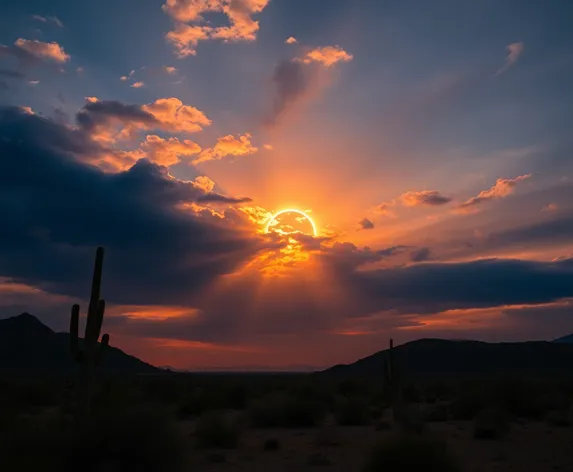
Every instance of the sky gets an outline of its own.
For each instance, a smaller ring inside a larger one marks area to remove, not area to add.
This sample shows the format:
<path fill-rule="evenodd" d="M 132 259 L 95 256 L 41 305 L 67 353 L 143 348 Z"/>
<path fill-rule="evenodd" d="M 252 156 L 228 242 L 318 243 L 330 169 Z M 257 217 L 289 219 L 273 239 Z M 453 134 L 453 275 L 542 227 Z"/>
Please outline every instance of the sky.
<path fill-rule="evenodd" d="M 107 303 L 104 327 L 113 345 L 156 365 L 193 370 L 304 370 L 351 362 L 386 347 L 390 336 L 398 344 L 425 337 L 494 341 L 549 340 L 573 332 L 573 85 L 573 5 L 562 1 L 470 0 L 178 0 L 74 2 L 29 0 L 0 6 L 0 318 L 28 311 L 57 331 L 67 330 L 71 305 L 78 302 L 86 311 L 96 246 L 105 246 L 103 296 Z"/>

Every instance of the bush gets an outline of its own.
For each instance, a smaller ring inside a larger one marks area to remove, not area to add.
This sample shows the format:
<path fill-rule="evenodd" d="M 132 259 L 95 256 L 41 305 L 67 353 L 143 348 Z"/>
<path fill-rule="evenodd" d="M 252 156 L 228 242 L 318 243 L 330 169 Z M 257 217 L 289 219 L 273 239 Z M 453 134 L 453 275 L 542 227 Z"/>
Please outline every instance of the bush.
<path fill-rule="evenodd" d="M 429 422 L 444 422 L 448 420 L 449 415 L 448 406 L 444 404 L 434 404 L 432 407 L 427 409 L 425 413 L 425 420 Z"/>
<path fill-rule="evenodd" d="M 563 427 L 569 427 L 573 425 L 573 410 L 569 409 L 556 410 L 552 411 L 548 414 L 546 419 L 548 423 L 554 426 Z"/>
<path fill-rule="evenodd" d="M 237 447 L 240 433 L 239 427 L 234 421 L 230 419 L 222 412 L 217 412 L 213 411 L 205 414 L 198 420 L 195 432 L 198 447 L 205 448 L 211 448 L 232 449 Z"/>
<path fill-rule="evenodd" d="M 291 397 L 279 394 L 275 394 L 258 400 L 252 404 L 249 412 L 252 426 L 265 428 L 276 427 L 311 427 L 316 425 L 321 421 L 325 414 L 325 409 L 319 402 L 311 398 Z"/>
<path fill-rule="evenodd" d="M 268 439 L 264 442 L 263 446 L 263 450 L 268 451 L 274 451 L 279 450 L 281 446 L 280 442 L 276 439 L 272 438 L 273 439 Z"/>
<path fill-rule="evenodd" d="M 345 426 L 355 426 L 369 424 L 371 417 L 369 406 L 365 400 L 358 398 L 344 398 L 339 400 L 336 406 L 335 416 L 336 418 L 337 424 Z"/>
<path fill-rule="evenodd" d="M 446 444 L 424 436 L 397 435 L 376 445 L 370 458 L 363 468 L 363 472 L 381 472 L 385 471 L 416 472 L 422 471 L 427 472 L 457 472 L 462 470 L 453 457 L 448 452 Z"/>
<path fill-rule="evenodd" d="M 77 430 L 72 423 L 60 419 L 41 421 L 34 419 L 19 423 L 18 427 L 0 441 L 0 470 L 12 471 L 45 470 L 64 472 L 81 470 L 87 472 L 110 470 L 120 472 L 137 470 L 147 472 L 163 471 L 170 472 L 185 470 L 184 448 L 177 431 L 161 412 L 139 410 L 98 416 Z"/>
<path fill-rule="evenodd" d="M 477 439 L 498 439 L 508 432 L 509 428 L 509 422 L 506 413 L 502 410 L 495 407 L 488 407 L 479 412 L 474 421 L 473 437 Z"/>

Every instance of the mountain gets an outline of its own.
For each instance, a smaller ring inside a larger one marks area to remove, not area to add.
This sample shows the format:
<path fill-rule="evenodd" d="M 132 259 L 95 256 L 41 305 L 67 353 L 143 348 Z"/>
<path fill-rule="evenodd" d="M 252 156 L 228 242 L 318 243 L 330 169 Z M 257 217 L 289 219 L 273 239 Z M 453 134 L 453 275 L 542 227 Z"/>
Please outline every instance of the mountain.
<path fill-rule="evenodd" d="M 556 343 L 573 343 L 573 334 L 569 334 L 571 335 L 564 336 L 554 340 L 553 342 Z"/>
<path fill-rule="evenodd" d="M 56 333 L 33 316 L 27 313 L 17 316 L 0 320 L 0 373 L 65 373 L 76 369 L 76 365 L 73 361 L 70 354 L 70 333 Z M 102 368 L 103 372 L 123 374 L 161 373 L 161 370 L 153 366 L 125 353 L 119 349 L 109 346 L 105 353 Z"/>
<path fill-rule="evenodd" d="M 549 374 L 571 373 L 573 369 L 573 343 L 557 342 L 488 343 L 475 341 L 453 341 L 437 339 L 422 339 L 394 347 L 394 358 L 400 370 L 407 376 L 420 377 L 431 376 L 495 374 L 514 373 Z M 345 375 L 384 376 L 386 351 L 381 351 L 348 365 L 337 365 L 320 373 L 322 374 Z"/>

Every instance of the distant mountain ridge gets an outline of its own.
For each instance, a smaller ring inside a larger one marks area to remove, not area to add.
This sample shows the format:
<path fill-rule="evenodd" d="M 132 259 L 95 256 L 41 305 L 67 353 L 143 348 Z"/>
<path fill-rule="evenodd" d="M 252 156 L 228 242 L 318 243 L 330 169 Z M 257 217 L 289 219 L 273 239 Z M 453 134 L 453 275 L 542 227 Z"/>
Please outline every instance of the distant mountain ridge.
<path fill-rule="evenodd" d="M 559 343 L 573 343 L 573 334 L 571 334 L 566 336 L 564 336 L 556 339 L 552 342 Z"/>
<path fill-rule="evenodd" d="M 399 368 L 404 374 L 416 377 L 444 375 L 517 374 L 570 374 L 573 370 L 573 343 L 565 341 L 548 342 L 538 341 L 507 343 L 489 343 L 477 341 L 451 341 L 439 339 L 421 339 L 394 347 L 395 359 Z M 384 372 L 387 352 L 383 350 L 350 364 L 333 366 L 319 374 L 381 376 Z"/>
<path fill-rule="evenodd" d="M 76 369 L 76 365 L 73 361 L 70 354 L 70 333 L 56 333 L 31 314 L 27 313 L 10 318 L 0 319 L 0 373 L 66 373 Z M 125 353 L 117 348 L 109 346 L 104 355 L 104 361 L 101 368 L 105 372 L 123 374 L 139 374 L 162 373 L 162 370 Z"/>

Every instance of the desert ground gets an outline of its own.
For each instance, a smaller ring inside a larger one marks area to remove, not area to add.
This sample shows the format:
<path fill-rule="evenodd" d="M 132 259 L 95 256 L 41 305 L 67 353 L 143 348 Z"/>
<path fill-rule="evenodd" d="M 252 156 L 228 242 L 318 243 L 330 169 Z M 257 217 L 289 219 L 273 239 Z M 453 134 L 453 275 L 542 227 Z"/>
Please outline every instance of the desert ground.
<path fill-rule="evenodd" d="M 410 382 L 401 388 L 404 412 L 397 420 L 392 419 L 394 404 L 387 388 L 379 379 L 334 379 L 314 375 L 288 376 L 254 375 L 236 376 L 166 375 L 160 376 L 100 379 L 89 418 L 80 426 L 74 420 L 74 385 L 72 379 L 6 379 L 1 382 L 0 443 L 0 469 L 4 471 L 47 470 L 128 471 L 303 471 L 321 469 L 344 472 L 388 470 L 463 471 L 573 471 L 573 431 L 571 410 L 572 384 L 566 379 L 486 379 Z"/>

